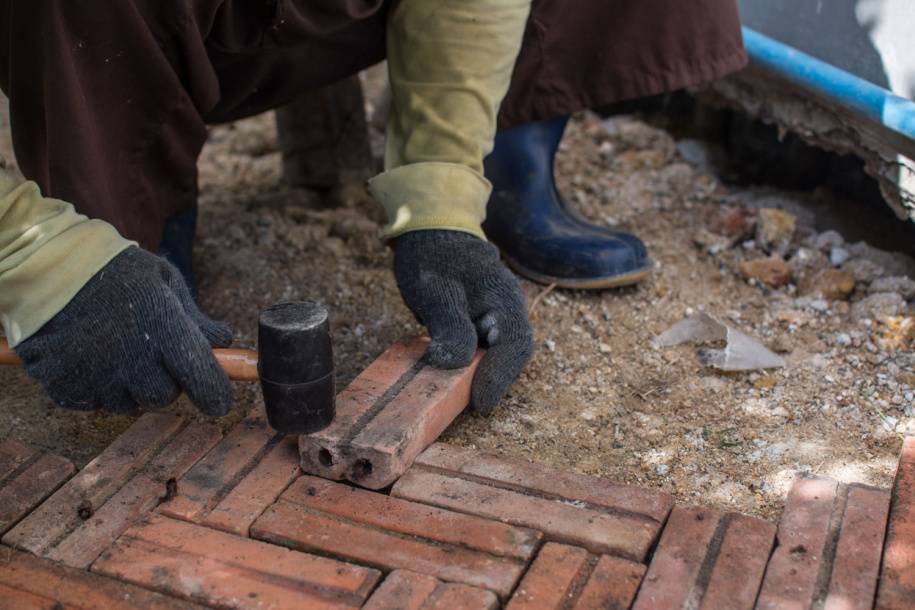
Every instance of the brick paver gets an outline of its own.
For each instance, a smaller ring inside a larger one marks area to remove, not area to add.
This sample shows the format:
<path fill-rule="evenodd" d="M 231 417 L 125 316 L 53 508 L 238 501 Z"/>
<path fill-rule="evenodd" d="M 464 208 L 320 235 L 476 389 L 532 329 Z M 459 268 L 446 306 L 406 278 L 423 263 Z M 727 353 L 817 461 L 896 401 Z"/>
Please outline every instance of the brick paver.
<path fill-rule="evenodd" d="M 440 435 L 469 402 L 470 386 L 476 366 L 482 353 L 478 353 L 471 366 L 456 370 L 439 370 L 418 362 L 428 343 L 428 339 L 418 339 L 409 343 L 396 345 L 387 351 L 361 374 L 337 399 L 337 416 L 333 424 L 323 431 L 300 437 L 300 448 L 303 470 L 333 480 L 346 479 L 368 489 L 380 489 L 393 483 L 412 463 L 415 458 Z"/>
<path fill-rule="evenodd" d="M 523 572 L 526 561 L 535 551 L 540 536 L 536 532 L 449 511 L 413 503 L 313 477 L 305 476 L 298 480 L 251 527 L 253 537 L 298 549 L 338 557 L 387 570 L 404 569 L 430 575 L 449 582 L 458 582 L 491 590 L 502 596 L 508 595 Z"/>
<path fill-rule="evenodd" d="M 282 438 L 269 427 L 262 407 L 256 407 L 244 421 L 237 425 L 202 459 L 178 480 L 175 495 L 159 507 L 159 512 L 173 517 L 195 522 L 202 522 L 209 514 L 261 460 Z"/>
<path fill-rule="evenodd" d="M 122 582 L 73 568 L 6 547 L 0 550 L 0 610 L 76 610 L 202 610 L 201 606 L 178 600 Z M 17 592 L 14 598 L 10 591 Z"/>
<path fill-rule="evenodd" d="M 910 610 L 915 608 L 915 435 L 905 439 L 892 494 L 892 506 L 890 514 L 877 603 L 878 610 Z"/>
<path fill-rule="evenodd" d="M 774 540 L 775 527 L 765 521 L 733 513 L 724 514 L 704 507 L 681 508 L 677 507 L 671 514 L 634 605 L 635 610 L 660 610 L 690 608 L 713 610 L 720 608 L 736 609 L 752 609 L 760 586 L 769 552 Z"/>
<path fill-rule="evenodd" d="M 796 480 L 789 494 L 778 528 L 778 545 L 768 565 L 757 607 L 763 610 L 805 610 L 815 608 L 834 610 L 870 609 L 873 605 L 877 584 L 878 567 L 882 550 L 890 497 L 886 491 L 859 485 L 840 486 L 836 481 L 820 477 L 802 477 Z"/>
<path fill-rule="evenodd" d="M 672 503 L 671 497 L 663 493 L 612 484 L 605 480 L 556 470 L 440 444 L 429 448 L 393 487 L 391 495 L 543 531 L 549 540 L 580 546 L 599 554 L 614 554 L 637 561 L 643 560 L 660 531 L 662 523 Z"/>
<path fill-rule="evenodd" d="M 70 461 L 58 456 L 37 450 L 15 440 L 10 439 L 0 444 L 0 480 L 0 535 L 5 533 L 63 484 L 76 470 Z"/>
<path fill-rule="evenodd" d="M 152 515 L 130 529 L 92 565 L 93 571 L 177 597 L 219 608 L 290 610 L 360 608 L 380 578 L 379 571 L 291 550 L 159 515 Z"/>
<path fill-rule="evenodd" d="M 554 543 L 547 543 L 543 548 L 519 585 L 505 610 L 598 610 L 606 608 L 629 608 L 637 591 L 645 570 L 643 565 L 612 556 L 597 557 L 580 548 Z"/>
<path fill-rule="evenodd" d="M 396 570 L 389 575 L 364 606 L 364 610 L 495 610 L 498 606 L 498 599 L 492 592 L 462 584 L 446 583 L 432 577 L 404 570 Z"/>
<path fill-rule="evenodd" d="M 3 543 L 41 555 L 46 553 L 96 511 L 113 495 L 118 491 L 131 476 L 145 465 L 165 442 L 183 426 L 182 420 L 176 416 L 159 413 L 146 413 L 106 449 L 3 537 Z"/>

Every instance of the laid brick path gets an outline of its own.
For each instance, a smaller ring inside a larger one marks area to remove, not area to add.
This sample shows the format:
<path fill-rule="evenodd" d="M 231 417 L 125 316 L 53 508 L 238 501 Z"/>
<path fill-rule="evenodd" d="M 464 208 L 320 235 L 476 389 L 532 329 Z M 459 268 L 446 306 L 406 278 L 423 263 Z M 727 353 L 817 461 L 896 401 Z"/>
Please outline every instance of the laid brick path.
<path fill-rule="evenodd" d="M 894 489 L 884 490 L 818 478 L 796 479 L 778 526 L 744 515 L 700 507 L 677 507 L 667 494 L 433 442 L 465 405 L 473 368 L 442 373 L 416 364 L 425 344 L 419 341 L 393 347 L 340 394 L 338 422 L 322 433 L 299 439 L 274 434 L 259 408 L 224 437 L 213 424 L 192 423 L 161 413 L 148 413 L 77 474 L 68 461 L 10 439 L 0 443 L 0 610 L 217 609 L 523 610 L 810 609 L 915 609 L 915 437 L 905 442 Z"/>

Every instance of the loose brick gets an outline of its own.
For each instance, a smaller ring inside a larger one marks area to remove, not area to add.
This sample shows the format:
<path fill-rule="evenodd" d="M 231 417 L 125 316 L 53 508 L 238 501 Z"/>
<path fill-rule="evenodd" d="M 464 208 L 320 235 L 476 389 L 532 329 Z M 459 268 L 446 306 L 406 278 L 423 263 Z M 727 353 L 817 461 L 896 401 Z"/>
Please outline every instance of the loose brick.
<path fill-rule="evenodd" d="M 492 455 L 474 450 L 436 442 L 416 459 L 415 464 L 470 479 L 520 491 L 536 492 L 572 502 L 591 504 L 613 510 L 642 514 L 662 524 L 667 517 L 673 504 L 672 496 L 654 490 L 615 484 L 606 479 L 552 468 L 524 460 Z"/>
<path fill-rule="evenodd" d="M 595 557 L 584 549 L 555 543 L 547 543 L 543 548 L 517 588 L 506 610 L 599 610 L 607 608 L 629 608 L 637 590 L 645 569 L 642 565 L 612 556 Z"/>
<path fill-rule="evenodd" d="M 70 568 L 58 563 L 5 547 L 0 554 L 0 608 L 15 610 L 51 609 L 56 610 L 137 610 L 204 610 L 201 606 L 183 601 L 176 600 L 163 595 L 81 570 Z M 14 603 L 11 596 L 4 595 L 5 591 L 16 591 L 21 605 Z M 44 600 L 53 600 L 49 607 Z"/>
<path fill-rule="evenodd" d="M 131 528 L 93 564 L 91 570 L 176 597 L 220 608 L 286 610 L 359 608 L 381 577 L 378 571 L 290 550 L 178 520 L 154 514 Z"/>
<path fill-rule="evenodd" d="M 0 485 L 15 472 L 20 466 L 36 456 L 40 451 L 12 438 L 9 438 L 0 443 Z"/>
<path fill-rule="evenodd" d="M 33 461 L 23 463 L 21 471 L 15 471 L 0 489 L 0 535 L 7 531 L 50 495 L 74 473 L 75 469 L 71 462 L 61 457 L 50 454 L 41 454 Z"/>
<path fill-rule="evenodd" d="M 599 554 L 614 554 L 638 561 L 643 560 L 659 531 L 660 524 L 647 515 L 625 512 L 560 497 L 546 496 L 521 490 L 511 489 L 414 467 L 401 477 L 392 490 L 394 496 L 476 515 L 542 531 L 549 540 L 580 546 Z"/>
<path fill-rule="evenodd" d="M 452 583 L 446 583 L 429 576 L 403 570 L 396 570 L 390 574 L 365 605 L 363 610 L 495 610 L 498 606 L 498 598 L 491 592 L 470 586 Z"/>
<path fill-rule="evenodd" d="M 182 421 L 176 416 L 161 413 L 147 413 L 140 418 L 107 448 L 42 504 L 3 537 L 3 543 L 42 555 L 96 510 L 123 485 L 124 481 L 144 465 L 166 440 L 172 436 L 182 425 Z"/>
<path fill-rule="evenodd" d="M 23 591 L 16 590 L 0 584 L 0 610 L 62 610 L 60 604 L 54 600 Z"/>
<path fill-rule="evenodd" d="M 304 477 L 292 485 L 251 527 L 251 536 L 304 551 L 311 551 L 389 570 L 404 569 L 430 575 L 449 582 L 458 582 L 491 590 L 502 596 L 508 595 L 522 573 L 525 562 L 515 557 L 533 552 L 537 534 L 496 523 L 488 524 L 477 518 L 415 504 L 311 477 Z"/>
<path fill-rule="evenodd" d="M 410 466 L 417 455 L 437 438 L 469 402 L 471 382 L 482 352 L 478 352 L 470 367 L 456 370 L 441 370 L 417 362 L 428 343 L 428 339 L 421 339 L 391 349 L 354 382 L 356 391 L 343 391 L 338 402 L 338 409 L 344 412 L 330 427 L 316 434 L 301 436 L 300 443 L 303 469 L 307 472 L 334 479 L 345 478 L 363 487 L 376 490 L 390 485 Z"/>
<path fill-rule="evenodd" d="M 818 576 L 821 570 L 821 564 L 828 552 L 826 546 L 830 536 L 830 525 L 838 492 L 838 482 L 822 478 L 799 478 L 794 484 L 789 494 L 777 531 L 778 545 L 770 560 L 756 606 L 761 610 L 806 610 L 813 604 L 818 592 Z"/>
<path fill-rule="evenodd" d="M 876 607 L 880 610 L 898 610 L 915 608 L 915 435 L 905 438 L 893 489 L 889 521 Z"/>
<path fill-rule="evenodd" d="M 707 508 L 693 507 L 673 509 L 633 607 L 637 610 L 663 610 L 687 607 L 714 610 L 721 608 L 736 609 L 752 609 L 774 538 L 775 528 L 765 521 L 731 513 L 723 514 Z"/>
<path fill-rule="evenodd" d="M 86 568 L 122 533 L 139 518 L 153 510 L 168 494 L 169 486 L 213 447 L 222 436 L 217 426 L 213 424 L 191 424 L 167 443 L 153 460 L 128 482 L 88 519 L 79 526 L 53 549 L 47 553 L 47 557 L 73 567 Z"/>
<path fill-rule="evenodd" d="M 281 438 L 268 425 L 262 408 L 258 408 L 247 418 L 230 431 L 210 452 L 178 480 L 176 494 L 169 501 L 162 504 L 158 510 L 163 514 L 193 522 L 202 522 L 213 508 L 228 495 L 235 486 Z"/>
<path fill-rule="evenodd" d="M 203 524 L 235 534 L 247 535 L 250 526 L 280 495 L 301 473 L 297 439 L 291 436 L 280 441 L 232 490 L 203 520 Z"/>
<path fill-rule="evenodd" d="M 846 503 L 834 559 L 824 610 L 869 610 L 873 606 L 877 585 L 890 499 L 888 491 L 854 485 L 848 487 Z M 915 604 L 915 594 L 911 599 Z"/>

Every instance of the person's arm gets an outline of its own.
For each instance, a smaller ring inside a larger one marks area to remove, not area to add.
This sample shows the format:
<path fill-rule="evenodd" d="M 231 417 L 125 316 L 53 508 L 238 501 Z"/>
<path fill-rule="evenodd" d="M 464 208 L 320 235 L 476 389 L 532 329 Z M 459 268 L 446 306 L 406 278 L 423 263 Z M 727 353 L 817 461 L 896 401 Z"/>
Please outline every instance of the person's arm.
<path fill-rule="evenodd" d="M 492 185 L 482 176 L 483 157 L 492 150 L 498 110 L 510 82 L 530 8 L 530 0 L 463 0 L 454 3 L 437 0 L 397 0 L 389 13 L 387 40 L 392 97 L 385 152 L 385 171 L 369 182 L 370 191 L 385 206 L 389 221 L 383 235 L 395 241 L 395 273 L 404 301 L 432 337 L 424 361 L 445 369 L 468 365 L 479 342 L 488 348 L 473 379 L 470 406 L 482 414 L 490 413 L 529 360 L 533 350 L 533 335 L 518 281 L 499 260 L 498 250 L 486 241 L 481 227 Z"/>
<path fill-rule="evenodd" d="M 75 212 L 71 204 L 55 199 L 43 197 L 35 183 L 20 180 L 0 166 L 0 321 L 11 346 L 15 346 L 31 336 L 66 306 L 69 302 L 92 277 L 122 251 L 135 244 L 125 239 L 109 224 L 99 220 L 92 220 Z"/>
<path fill-rule="evenodd" d="M 124 239 L 110 224 L 77 214 L 68 202 L 43 197 L 35 183 L 18 180 L 0 168 L 0 319 L 6 334 L 29 375 L 40 381 L 53 401 L 59 406 L 81 410 L 101 408 L 114 412 L 130 412 L 138 406 L 161 407 L 174 401 L 183 390 L 206 415 L 224 415 L 231 407 L 232 393 L 229 381 L 213 356 L 212 348 L 229 346 L 233 336 L 227 324 L 209 319 L 197 307 L 179 271 L 162 258 L 138 248 L 135 243 Z"/>

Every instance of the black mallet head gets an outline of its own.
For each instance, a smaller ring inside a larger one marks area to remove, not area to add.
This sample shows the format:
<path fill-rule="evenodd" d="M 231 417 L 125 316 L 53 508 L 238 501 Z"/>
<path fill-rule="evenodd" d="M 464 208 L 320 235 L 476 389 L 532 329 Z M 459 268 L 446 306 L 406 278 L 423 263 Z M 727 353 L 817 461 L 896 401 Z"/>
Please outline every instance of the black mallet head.
<path fill-rule="evenodd" d="M 273 305 L 260 313 L 258 327 L 258 369 L 269 425 L 282 434 L 305 434 L 321 430 L 330 424 L 335 414 L 335 389 L 333 357 L 327 308 L 319 303 L 309 302 L 290 302 Z"/>

